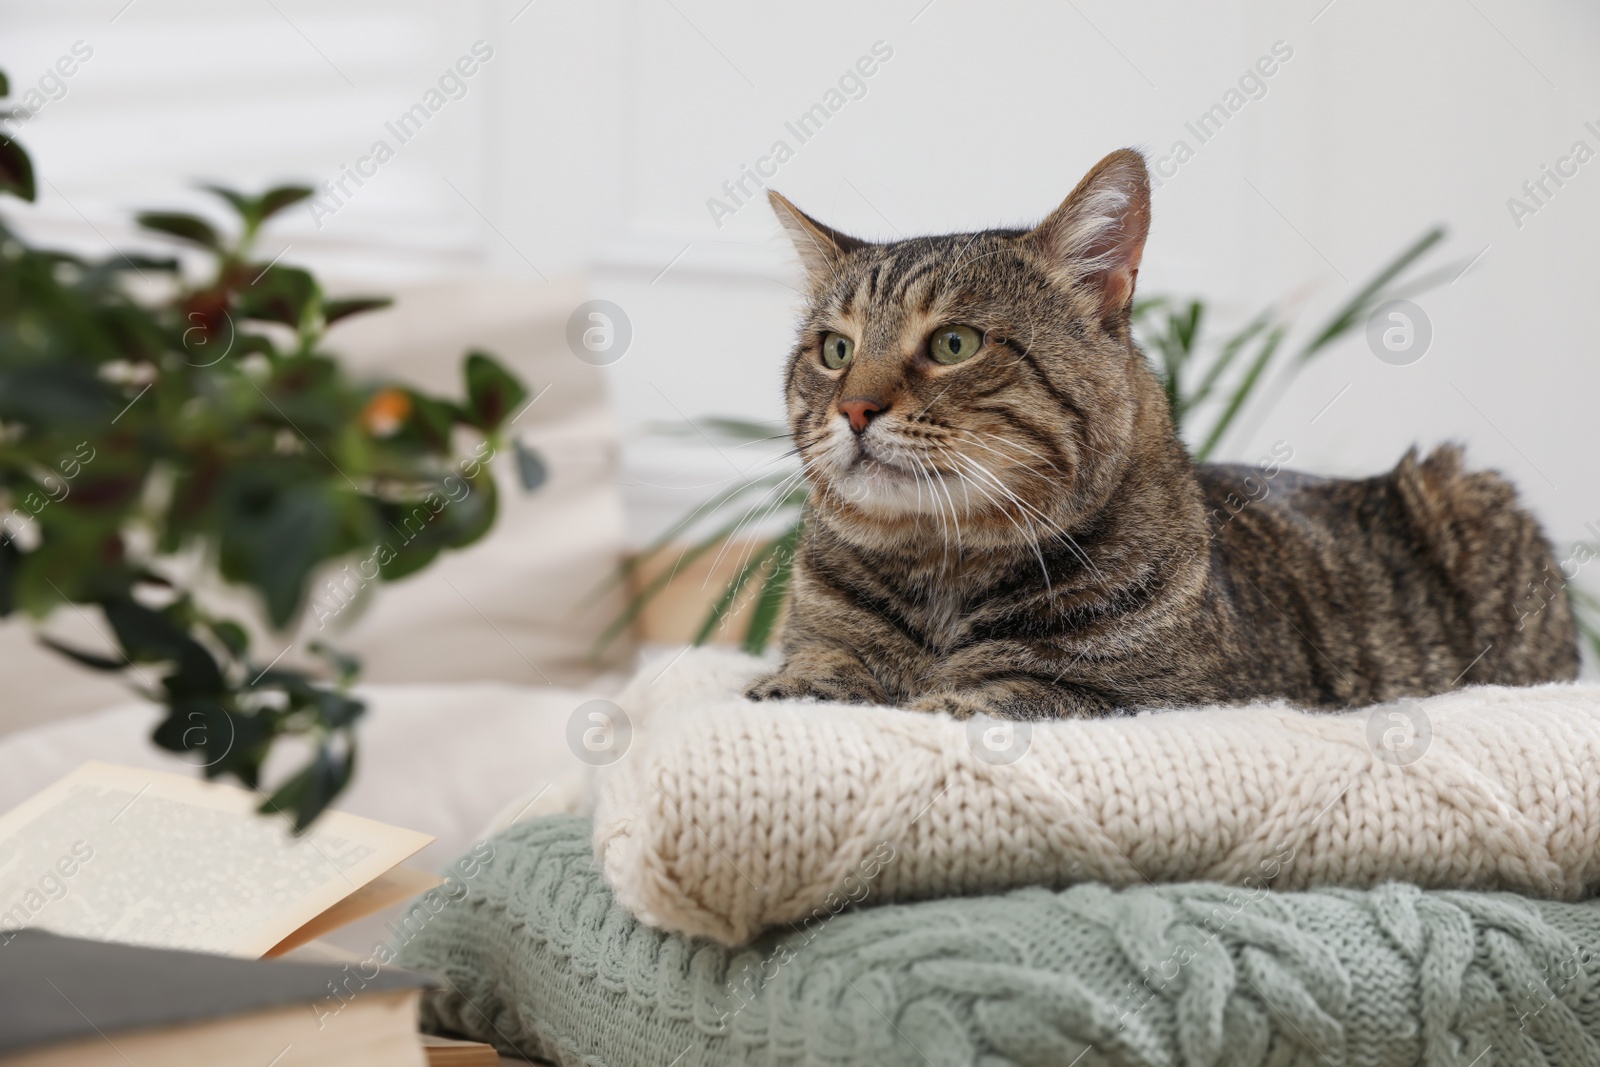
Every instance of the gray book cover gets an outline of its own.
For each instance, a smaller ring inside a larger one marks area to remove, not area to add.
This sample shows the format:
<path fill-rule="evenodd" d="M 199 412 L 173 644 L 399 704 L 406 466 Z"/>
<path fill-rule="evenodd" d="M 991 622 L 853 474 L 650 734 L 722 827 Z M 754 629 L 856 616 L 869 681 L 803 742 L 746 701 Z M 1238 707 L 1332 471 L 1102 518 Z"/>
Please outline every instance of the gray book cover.
<path fill-rule="evenodd" d="M 358 1002 L 363 993 L 433 986 L 428 977 L 404 970 L 275 960 L 260 961 L 65 937 L 34 929 L 11 931 L 0 942 L 0 1054 L 95 1035 L 195 1023 L 300 1003 L 329 1002 L 329 1011 Z"/>

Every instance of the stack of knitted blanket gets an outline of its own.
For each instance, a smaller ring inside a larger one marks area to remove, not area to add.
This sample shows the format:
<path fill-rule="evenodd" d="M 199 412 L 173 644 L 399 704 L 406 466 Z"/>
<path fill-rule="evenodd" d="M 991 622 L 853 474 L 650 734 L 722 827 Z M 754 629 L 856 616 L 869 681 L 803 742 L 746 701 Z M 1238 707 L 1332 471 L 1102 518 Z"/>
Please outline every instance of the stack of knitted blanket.
<path fill-rule="evenodd" d="M 760 664 L 729 653 L 698 651 L 646 669 L 606 712 L 607 737 L 627 740 L 585 788 L 550 788 L 545 796 L 595 796 L 593 821 L 555 814 L 506 829 L 468 892 L 431 904 L 404 961 L 449 979 L 425 1006 L 428 1024 L 577 1067 L 719 1064 L 915 1064 L 1196 1067 L 1323 1065 L 1600 1067 L 1600 903 L 1585 902 L 1600 880 L 1600 688 L 1475 689 L 1346 714 L 1311 714 L 1280 705 L 1156 712 L 1112 720 L 1022 724 L 823 704 L 751 704 L 736 695 Z"/>
<path fill-rule="evenodd" d="M 1310 713 L 1280 704 L 1145 713 L 1127 718 L 1039 723 L 966 722 L 903 710 L 809 703 L 752 703 L 737 695 L 761 664 L 737 653 L 698 649 L 666 667 L 647 668 L 616 700 L 634 726 L 633 747 L 600 776 L 595 845 L 619 901 L 650 924 L 737 945 L 772 925 L 801 920 L 851 888 L 868 868 L 872 901 L 908 900 L 1094 881 L 1117 887 L 1198 879 L 1283 890 L 1328 886 L 1371 887 L 1393 879 L 1429 888 L 1501 889 L 1553 899 L 1578 900 L 1600 885 L 1600 687 L 1478 688 L 1342 714 Z"/>
<path fill-rule="evenodd" d="M 1500 893 L 1428 891 L 1393 883 L 1374 890 L 1251 891 L 1206 884 L 1016 890 L 999 895 L 855 909 L 773 932 L 738 950 L 645 926 L 617 904 L 594 862 L 587 819 L 557 815 L 514 826 L 493 841 L 494 854 L 460 890 L 425 906 L 401 963 L 442 976 L 444 985 L 424 1002 L 424 1024 L 493 1043 L 509 1054 L 547 1058 L 565 1067 L 721 1067 L 725 1065 L 980 1067 L 1592 1067 L 1600 1062 L 1600 985 L 1593 958 L 1600 941 L 1600 905 L 1542 901 Z"/>

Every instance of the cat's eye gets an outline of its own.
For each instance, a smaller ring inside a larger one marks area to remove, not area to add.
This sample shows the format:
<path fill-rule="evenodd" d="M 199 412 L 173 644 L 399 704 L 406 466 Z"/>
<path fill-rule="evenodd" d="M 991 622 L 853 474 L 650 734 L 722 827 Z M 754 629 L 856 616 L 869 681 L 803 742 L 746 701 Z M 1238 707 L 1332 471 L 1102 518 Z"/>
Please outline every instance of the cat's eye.
<path fill-rule="evenodd" d="M 829 369 L 840 370 L 850 363 L 854 350 L 854 342 L 843 335 L 835 332 L 830 332 L 825 336 L 822 346 L 822 360 Z"/>
<path fill-rule="evenodd" d="M 956 364 L 966 361 L 976 354 L 982 344 L 982 335 L 972 327 L 963 325 L 947 325 L 936 330 L 930 339 L 930 355 L 937 363 L 948 365 Z"/>

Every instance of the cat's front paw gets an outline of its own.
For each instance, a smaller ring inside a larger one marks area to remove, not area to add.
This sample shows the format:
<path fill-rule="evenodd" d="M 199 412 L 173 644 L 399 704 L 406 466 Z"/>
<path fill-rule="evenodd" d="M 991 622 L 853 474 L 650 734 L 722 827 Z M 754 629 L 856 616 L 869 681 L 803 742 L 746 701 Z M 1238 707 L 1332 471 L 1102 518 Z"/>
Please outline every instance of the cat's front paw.
<path fill-rule="evenodd" d="M 980 714 L 992 714 L 991 702 L 984 696 L 973 693 L 951 690 L 947 690 L 923 695 L 905 705 L 910 710 L 939 714 L 947 714 L 955 718 L 965 720 Z"/>
<path fill-rule="evenodd" d="M 757 701 L 794 700 L 812 698 L 826 701 L 865 704 L 887 704 L 886 695 L 873 679 L 867 678 L 811 677 L 787 671 L 779 671 L 759 678 L 745 689 L 745 696 Z"/>

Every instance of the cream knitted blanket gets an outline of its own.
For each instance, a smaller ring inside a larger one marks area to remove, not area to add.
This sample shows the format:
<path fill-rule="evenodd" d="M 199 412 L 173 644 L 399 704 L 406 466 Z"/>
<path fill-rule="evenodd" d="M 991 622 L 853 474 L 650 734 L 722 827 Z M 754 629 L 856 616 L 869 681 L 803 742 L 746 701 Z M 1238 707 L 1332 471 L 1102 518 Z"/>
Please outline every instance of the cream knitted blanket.
<path fill-rule="evenodd" d="M 1094 881 L 1118 886 L 1204 879 L 1255 888 L 1367 887 L 1395 879 L 1431 888 L 1502 889 L 1551 899 L 1580 899 L 1600 884 L 1600 687 L 1479 688 L 1345 714 L 1312 714 L 1279 704 L 1146 713 L 1121 719 L 1040 723 L 965 722 L 902 710 L 810 703 L 751 703 L 736 695 L 762 664 L 731 652 L 696 650 L 647 668 L 616 700 L 634 728 L 630 748 L 599 777 L 594 847 L 619 902 L 649 924 L 737 945 L 772 925 L 826 917 L 853 901 L 882 902 Z"/>

